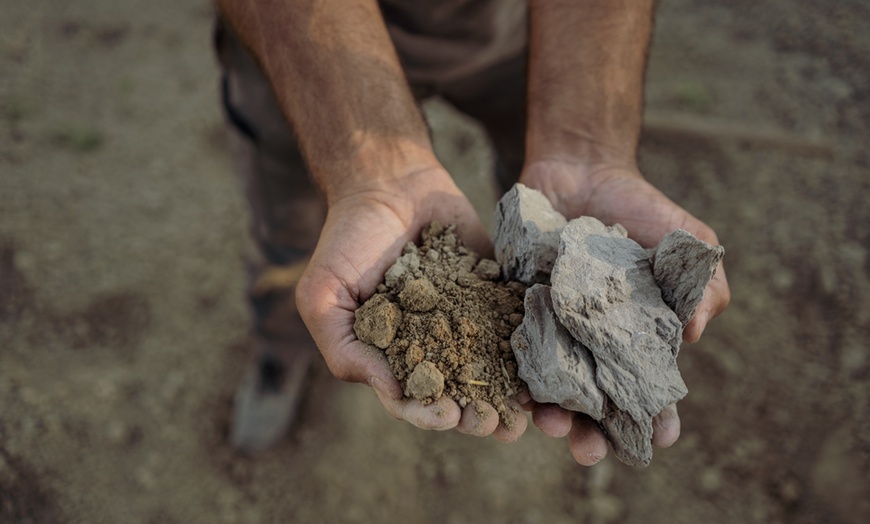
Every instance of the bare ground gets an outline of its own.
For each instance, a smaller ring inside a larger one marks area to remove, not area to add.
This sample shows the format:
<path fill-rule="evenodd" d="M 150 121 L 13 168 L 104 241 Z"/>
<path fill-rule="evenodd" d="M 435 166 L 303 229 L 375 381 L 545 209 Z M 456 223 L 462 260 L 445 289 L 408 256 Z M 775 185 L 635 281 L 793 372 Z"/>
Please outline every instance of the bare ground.
<path fill-rule="evenodd" d="M 452 433 L 428 433 L 389 418 L 368 388 L 338 383 L 319 364 L 296 432 L 277 449 L 253 459 L 237 455 L 225 444 L 232 394 L 250 355 L 244 284 L 247 212 L 225 148 L 210 41 L 212 16 L 208 2 L 0 0 L 0 498 L 0 522 L 673 522 L 856 523 L 870 520 L 870 255 L 870 154 L 867 149 L 870 120 L 870 8 L 864 2 L 729 2 L 727 7 L 698 0 L 661 1 L 649 76 L 648 105 L 651 112 L 777 131 L 832 144 L 831 152 L 648 130 L 642 147 L 645 173 L 670 196 L 715 228 L 724 246 L 734 302 L 699 344 L 685 347 L 679 361 L 691 393 L 680 405 L 685 430 L 676 447 L 657 452 L 650 468 L 635 471 L 609 459 L 588 471 L 572 463 L 564 442 L 545 439 L 533 428 L 513 446 Z M 437 101 L 427 105 L 439 152 L 465 188 L 490 197 L 489 157 L 478 131 Z M 479 198 L 478 207 L 488 220 L 492 199 Z"/>

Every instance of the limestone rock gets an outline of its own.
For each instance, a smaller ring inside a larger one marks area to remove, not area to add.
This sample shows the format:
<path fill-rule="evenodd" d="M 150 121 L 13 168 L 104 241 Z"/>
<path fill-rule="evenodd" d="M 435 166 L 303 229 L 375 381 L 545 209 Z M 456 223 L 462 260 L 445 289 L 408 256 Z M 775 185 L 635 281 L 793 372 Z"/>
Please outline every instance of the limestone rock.
<path fill-rule="evenodd" d="M 512 336 L 511 343 L 518 365 L 518 375 L 527 383 L 531 395 L 537 402 L 554 403 L 568 410 L 585 413 L 598 420 L 604 416 L 605 395 L 596 385 L 594 361 L 588 349 L 572 337 L 555 316 L 550 296 L 550 287 L 537 284 L 527 290 L 525 297 L 525 313 L 522 323 Z"/>
<path fill-rule="evenodd" d="M 673 309 L 684 326 L 690 321 L 703 297 L 705 287 L 715 274 L 716 269 L 724 254 L 724 248 L 706 243 L 685 230 L 677 230 L 665 236 L 655 250 L 653 268 L 655 280 L 662 292 L 662 297 L 667 305 Z"/>
<path fill-rule="evenodd" d="M 592 217 L 581 217 L 570 222 L 562 231 L 559 255 L 553 268 L 551 297 L 559 320 L 577 340 L 590 349 L 597 365 L 596 374 L 597 384 L 611 399 L 616 408 L 627 412 L 636 423 L 643 426 L 664 407 L 684 397 L 687 390 L 677 368 L 676 359 L 681 340 L 682 325 L 676 315 L 664 302 L 651 270 L 647 253 L 637 243 L 625 237 L 622 230 L 608 227 Z"/>
<path fill-rule="evenodd" d="M 606 431 L 617 458 L 625 464 L 644 467 L 648 465 L 653 455 L 652 440 L 653 432 L 652 419 L 646 419 L 642 421 L 635 421 L 627 411 L 615 409 L 606 415 L 600 422 Z"/>
<path fill-rule="evenodd" d="M 547 283 L 558 252 L 560 232 L 567 222 L 564 216 L 554 210 L 548 199 L 540 192 L 529 188 L 521 184 L 515 184 L 513 188 L 504 195 L 497 205 L 494 229 L 494 244 L 496 259 L 501 266 L 504 277 L 509 280 L 517 280 L 526 284 Z"/>

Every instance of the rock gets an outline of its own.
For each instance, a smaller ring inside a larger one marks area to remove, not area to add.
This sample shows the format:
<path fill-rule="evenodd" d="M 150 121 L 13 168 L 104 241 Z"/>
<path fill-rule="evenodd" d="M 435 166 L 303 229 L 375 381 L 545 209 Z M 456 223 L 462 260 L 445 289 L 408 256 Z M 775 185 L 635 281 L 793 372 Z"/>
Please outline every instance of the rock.
<path fill-rule="evenodd" d="M 617 458 L 622 462 L 629 465 L 644 467 L 648 466 L 651 460 L 653 452 L 652 443 L 653 430 L 651 418 L 647 418 L 642 421 L 636 421 L 626 410 L 614 409 L 600 421 L 606 431 Z"/>
<path fill-rule="evenodd" d="M 624 229 L 608 227 L 592 217 L 581 217 L 570 222 L 562 231 L 559 254 L 553 268 L 551 296 L 556 315 L 572 336 L 590 350 L 596 363 L 596 383 L 612 401 L 613 407 L 603 422 L 619 455 L 632 463 L 647 464 L 652 454 L 648 441 L 652 434 L 651 419 L 666 406 L 683 398 L 687 391 L 676 364 L 682 333 L 682 324 L 665 302 L 653 276 L 647 252 L 636 243 L 624 236 Z"/>
<path fill-rule="evenodd" d="M 518 375 L 527 383 L 531 395 L 537 402 L 554 403 L 568 410 L 585 413 L 598 420 L 603 417 L 605 394 L 596 386 L 595 363 L 590 352 L 564 328 L 555 316 L 550 296 L 550 287 L 537 284 L 527 290 L 525 297 L 525 315 L 520 326 L 512 335 L 511 342 L 518 365 Z"/>
<path fill-rule="evenodd" d="M 520 184 L 515 184 L 513 188 L 505 194 L 498 203 L 495 216 L 494 243 L 496 258 L 502 269 L 505 279 L 517 280 L 526 284 L 541 283 L 548 283 L 550 274 L 559 249 L 559 233 L 567 222 L 564 216 L 554 210 L 548 199 L 541 193 Z"/>
<path fill-rule="evenodd" d="M 662 292 L 662 297 L 667 305 L 676 312 L 678 318 L 684 327 L 690 321 L 703 297 L 705 287 L 715 274 L 716 269 L 724 254 L 724 248 L 706 243 L 685 230 L 676 230 L 666 235 L 655 249 L 653 269 L 655 279 Z"/>
<path fill-rule="evenodd" d="M 354 330 L 359 340 L 365 343 L 374 345 L 382 349 L 386 349 L 394 339 L 398 329 L 402 322 L 402 312 L 399 306 L 391 302 L 382 295 L 376 295 L 369 300 L 356 310 L 355 317 Z"/>
<path fill-rule="evenodd" d="M 408 378 L 406 396 L 419 400 L 426 404 L 438 399 L 442 394 L 445 380 L 444 376 L 434 363 L 429 361 L 424 361 L 416 365 L 416 366 Z"/>

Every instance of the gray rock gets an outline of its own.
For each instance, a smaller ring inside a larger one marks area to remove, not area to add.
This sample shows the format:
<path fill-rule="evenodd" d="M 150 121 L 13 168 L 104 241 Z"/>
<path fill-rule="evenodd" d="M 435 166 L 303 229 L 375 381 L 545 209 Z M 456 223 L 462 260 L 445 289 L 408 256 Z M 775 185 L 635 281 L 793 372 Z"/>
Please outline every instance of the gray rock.
<path fill-rule="evenodd" d="M 675 363 L 681 340 L 682 325 L 676 315 L 662 299 L 660 290 L 654 280 L 647 253 L 635 242 L 624 237 L 622 230 L 608 227 L 592 217 L 581 217 L 570 222 L 562 231 L 559 255 L 553 268 L 551 297 L 557 317 L 573 336 L 591 351 L 597 365 L 596 374 L 597 384 L 612 400 L 615 407 L 628 413 L 638 425 L 644 426 L 666 406 L 684 397 L 687 390 Z"/>
<path fill-rule="evenodd" d="M 652 419 L 646 419 L 642 421 L 637 421 L 626 411 L 615 409 L 607 414 L 600 422 L 605 430 L 613 448 L 616 456 L 620 461 L 628 465 L 644 467 L 648 465 L 651 460 L 653 452 L 652 443 L 653 430 Z"/>
<path fill-rule="evenodd" d="M 684 326 L 690 321 L 703 297 L 705 287 L 714 276 L 716 269 L 724 254 L 724 248 L 706 243 L 685 230 L 677 230 L 666 235 L 657 247 L 653 259 L 653 271 L 656 282 L 661 289 L 662 297 L 667 305 L 673 309 Z"/>
<path fill-rule="evenodd" d="M 571 221 L 561 231 L 559 249 L 551 273 L 552 288 L 536 284 L 526 292 L 525 318 L 510 340 L 519 365 L 518 375 L 528 384 L 531 396 L 538 402 L 556 403 L 569 410 L 584 412 L 598 420 L 611 442 L 618 460 L 634 466 L 647 466 L 652 456 L 653 417 L 668 405 L 682 399 L 688 392 L 675 363 L 685 325 L 691 318 L 724 252 L 720 246 L 711 246 L 681 230 L 667 235 L 656 249 L 645 250 L 629 238 L 621 226 L 608 227 L 593 218 L 585 217 Z M 506 274 L 515 279 L 520 274 L 540 278 L 547 273 L 538 262 L 552 255 L 537 258 L 525 251 L 544 244 L 543 251 L 550 249 L 538 220 L 524 220 L 536 213 L 525 213 L 529 191 L 519 188 L 512 197 L 500 203 L 501 223 L 497 226 L 506 244 L 499 259 Z M 538 240 L 522 241 L 523 234 Z"/>
<path fill-rule="evenodd" d="M 540 192 L 529 188 L 521 184 L 515 184 L 513 188 L 505 194 L 498 203 L 495 214 L 494 237 L 495 257 L 501 266 L 504 277 L 510 280 L 517 280 L 526 284 L 547 283 L 558 252 L 560 232 L 567 222 L 564 216 L 554 210 L 548 199 Z"/>
<path fill-rule="evenodd" d="M 596 385 L 595 364 L 590 352 L 564 328 L 555 316 L 550 296 L 550 287 L 537 284 L 527 290 L 525 296 L 525 313 L 522 324 L 514 331 L 510 342 L 518 363 L 518 376 L 527 383 L 531 395 L 537 402 L 554 403 L 568 410 L 586 413 L 597 420 L 603 418 L 605 395 Z"/>

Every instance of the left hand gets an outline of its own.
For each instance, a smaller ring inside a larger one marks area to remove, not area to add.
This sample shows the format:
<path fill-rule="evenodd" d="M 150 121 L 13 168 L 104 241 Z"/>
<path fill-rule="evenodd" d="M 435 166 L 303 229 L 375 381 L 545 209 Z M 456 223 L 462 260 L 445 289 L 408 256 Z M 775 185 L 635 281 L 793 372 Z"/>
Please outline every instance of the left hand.
<path fill-rule="evenodd" d="M 664 235 L 677 229 L 683 229 L 711 244 L 719 244 L 715 231 L 677 205 L 645 180 L 634 165 L 591 165 L 563 160 L 540 160 L 527 165 L 518 181 L 545 194 L 557 210 L 570 219 L 582 216 L 594 216 L 609 226 L 618 223 L 625 227 L 630 237 L 646 248 L 656 246 Z M 545 434 L 558 438 L 569 435 L 569 447 L 576 461 L 583 465 L 594 465 L 607 454 L 607 441 L 595 422 L 586 415 L 572 413 L 552 404 L 537 404 L 529 397 L 519 399 L 526 409 L 533 411 L 533 421 Z M 723 312 L 730 301 L 730 292 L 722 263 L 706 288 L 703 299 L 683 334 L 684 341 L 692 343 L 699 339 L 709 321 Z M 659 447 L 669 447 L 679 438 L 680 423 L 675 404 L 665 408 L 653 421 L 653 444 Z"/>

